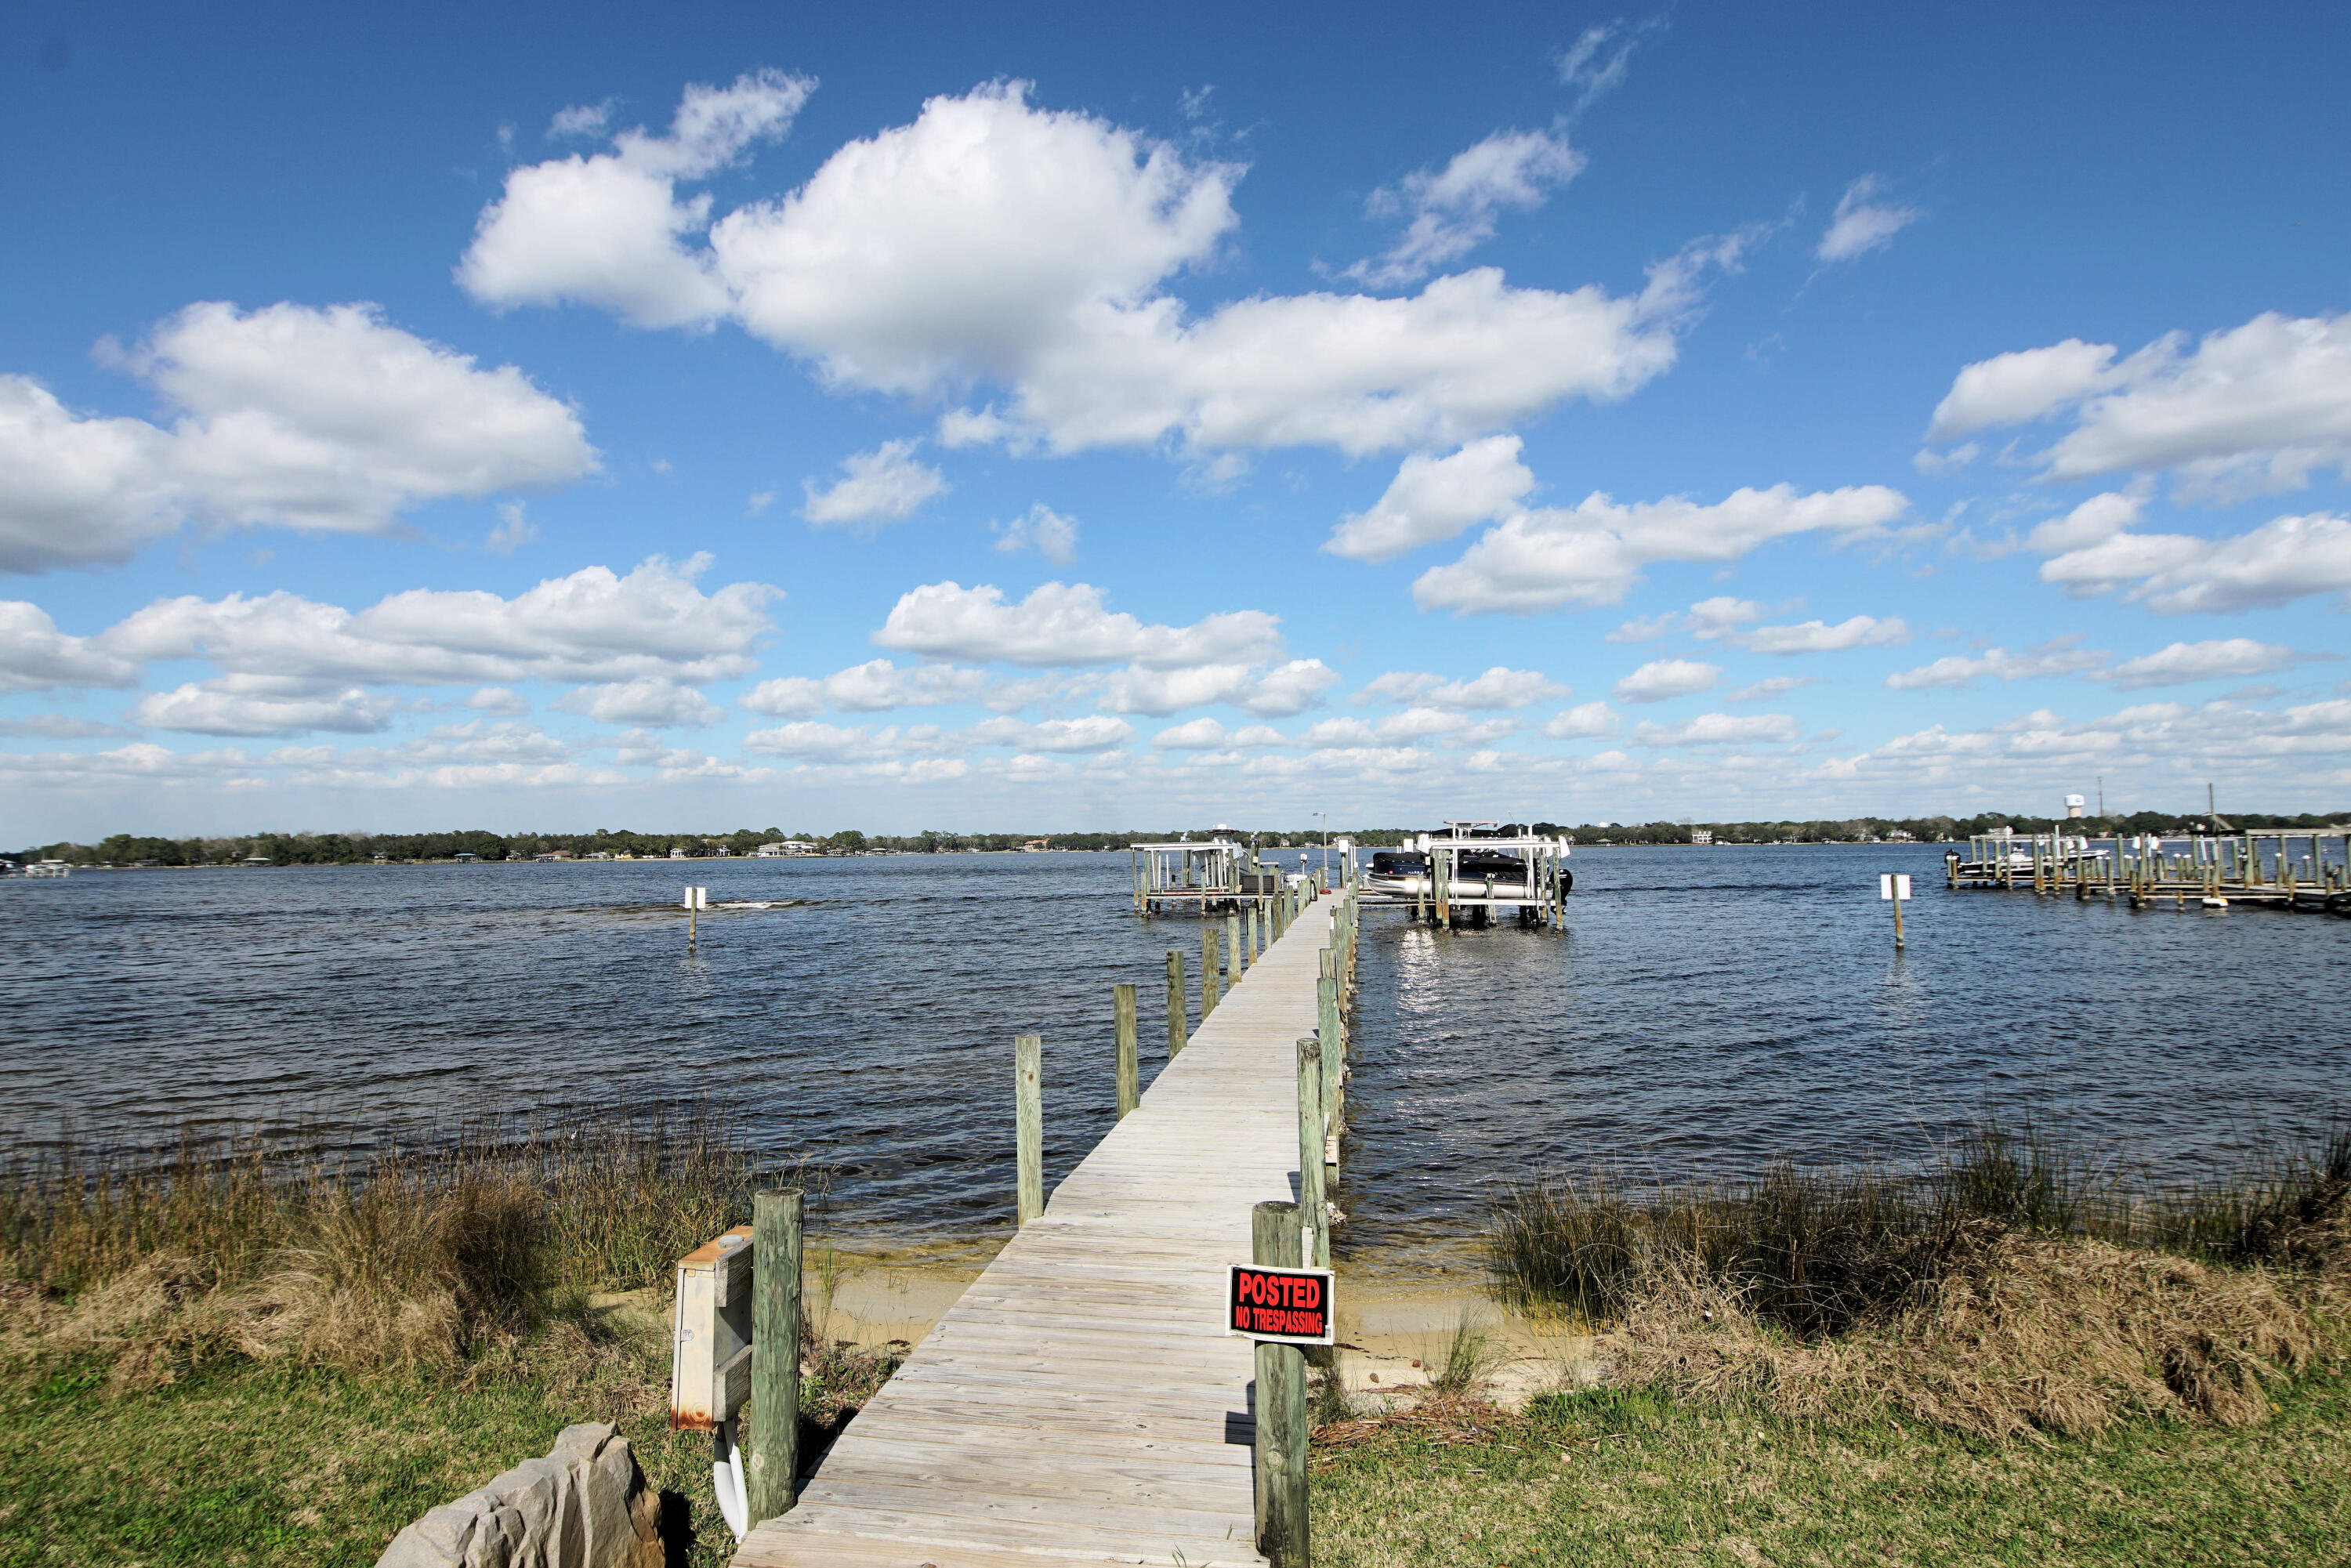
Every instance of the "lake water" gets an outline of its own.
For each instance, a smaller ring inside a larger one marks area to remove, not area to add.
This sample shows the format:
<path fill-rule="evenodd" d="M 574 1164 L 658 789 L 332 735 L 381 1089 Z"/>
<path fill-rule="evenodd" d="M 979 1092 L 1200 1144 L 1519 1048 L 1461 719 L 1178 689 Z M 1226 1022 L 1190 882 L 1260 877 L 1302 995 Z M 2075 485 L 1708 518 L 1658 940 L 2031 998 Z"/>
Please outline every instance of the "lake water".
<path fill-rule="evenodd" d="M 998 1229 L 1012 1209 L 1011 1036 L 1045 1035 L 1048 1182 L 1068 1172 L 1113 1119 L 1110 987 L 1138 983 L 1147 1079 L 1164 1049 L 1164 952 L 1181 946 L 1197 988 L 1197 922 L 1132 917 L 1124 853 L 95 873 L 0 885 L 0 1137 L 21 1146 L 60 1135 L 160 1142 L 187 1124 L 227 1129 L 292 1116 L 355 1148 L 386 1130 L 499 1112 L 626 1111 L 712 1096 L 736 1102 L 762 1155 L 831 1170 L 831 1222 L 915 1239 Z M 2225 1166 L 2264 1134 L 2308 1127 L 2349 1102 L 2340 995 L 2350 922 L 2240 908 L 2220 916 L 1944 888 L 1934 846 L 1578 850 L 1568 932 L 1430 931 L 1372 912 L 1361 942 L 1343 1242 L 1355 1248 L 1460 1233 L 1479 1224 L 1497 1182 L 1596 1161 L 1669 1175 L 1739 1176 L 1773 1158 L 1909 1157 L 1989 1107 L 2033 1113 L 2162 1176 Z M 1907 954 L 1896 956 L 1876 877 L 1887 869 L 1914 874 Z M 798 903 L 705 915 L 691 954 L 678 894 L 689 879 L 720 901 Z"/>

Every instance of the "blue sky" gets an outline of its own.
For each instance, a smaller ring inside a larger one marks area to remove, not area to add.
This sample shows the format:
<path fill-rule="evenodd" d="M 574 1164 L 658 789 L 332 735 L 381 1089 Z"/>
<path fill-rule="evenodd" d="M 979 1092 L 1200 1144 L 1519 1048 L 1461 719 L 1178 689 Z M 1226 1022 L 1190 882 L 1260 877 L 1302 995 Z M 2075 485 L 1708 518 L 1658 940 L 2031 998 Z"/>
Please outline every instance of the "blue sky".
<path fill-rule="evenodd" d="M 2344 201 L 2341 12 L 2142 11 L 2130 25 L 2015 9 L 1677 7 L 1434 12 L 1193 7 L 1177 16 L 907 6 L 853 19 L 798 8 L 412 10 L 356 26 L 303 9 L 26 8 L 0 49 L 0 809 L 18 837 L 454 825 L 1097 828 L 1202 819 L 1723 818 L 2048 807 L 2102 780 L 2109 805 L 2313 810 L 2350 800 L 2351 214 Z"/>

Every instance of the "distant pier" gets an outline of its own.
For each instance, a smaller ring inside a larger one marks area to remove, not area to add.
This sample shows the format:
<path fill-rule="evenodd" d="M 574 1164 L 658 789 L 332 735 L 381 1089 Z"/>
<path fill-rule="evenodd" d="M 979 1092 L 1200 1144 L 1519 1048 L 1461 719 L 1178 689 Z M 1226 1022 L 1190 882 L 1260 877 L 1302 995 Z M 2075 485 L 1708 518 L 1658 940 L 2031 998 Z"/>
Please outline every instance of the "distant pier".
<path fill-rule="evenodd" d="M 2219 907 L 2242 903 L 2351 916 L 2351 828 L 2251 830 L 2224 833 L 2117 835 L 2104 837 L 2071 834 L 2056 824 L 2049 833 L 1975 835 L 1964 854 L 1955 849 L 1945 855 L 1947 880 L 1950 888 L 1984 888 L 2127 902 L 2136 909 L 2160 905 Z"/>

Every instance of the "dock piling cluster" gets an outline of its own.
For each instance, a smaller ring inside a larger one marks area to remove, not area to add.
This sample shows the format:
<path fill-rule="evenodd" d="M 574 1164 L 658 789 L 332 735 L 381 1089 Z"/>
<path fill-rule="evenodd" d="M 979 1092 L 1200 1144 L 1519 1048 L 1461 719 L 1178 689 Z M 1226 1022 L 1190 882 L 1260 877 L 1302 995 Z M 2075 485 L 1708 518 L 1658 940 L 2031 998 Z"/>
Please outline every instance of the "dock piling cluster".
<path fill-rule="evenodd" d="M 2132 908 L 2151 908 L 2166 901 L 2179 908 L 2246 903 L 2351 916 L 2351 827 L 2099 837 L 2070 833 L 2056 823 L 2048 833 L 1974 835 L 1965 853 L 1953 850 L 1944 857 L 1949 888 L 2028 889 L 2038 895 L 2127 901 Z"/>

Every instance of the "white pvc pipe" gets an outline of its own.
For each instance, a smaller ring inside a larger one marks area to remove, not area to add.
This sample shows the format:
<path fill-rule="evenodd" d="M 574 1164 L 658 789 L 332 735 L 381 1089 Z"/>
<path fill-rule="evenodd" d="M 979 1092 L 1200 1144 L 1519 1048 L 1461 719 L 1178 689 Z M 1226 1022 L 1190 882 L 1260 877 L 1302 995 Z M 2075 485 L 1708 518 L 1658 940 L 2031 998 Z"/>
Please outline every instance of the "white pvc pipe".
<path fill-rule="evenodd" d="M 746 1538 L 749 1526 L 747 1491 L 739 1446 L 732 1420 L 719 1424 L 714 1432 L 713 1490 L 726 1522 L 738 1543 Z"/>

